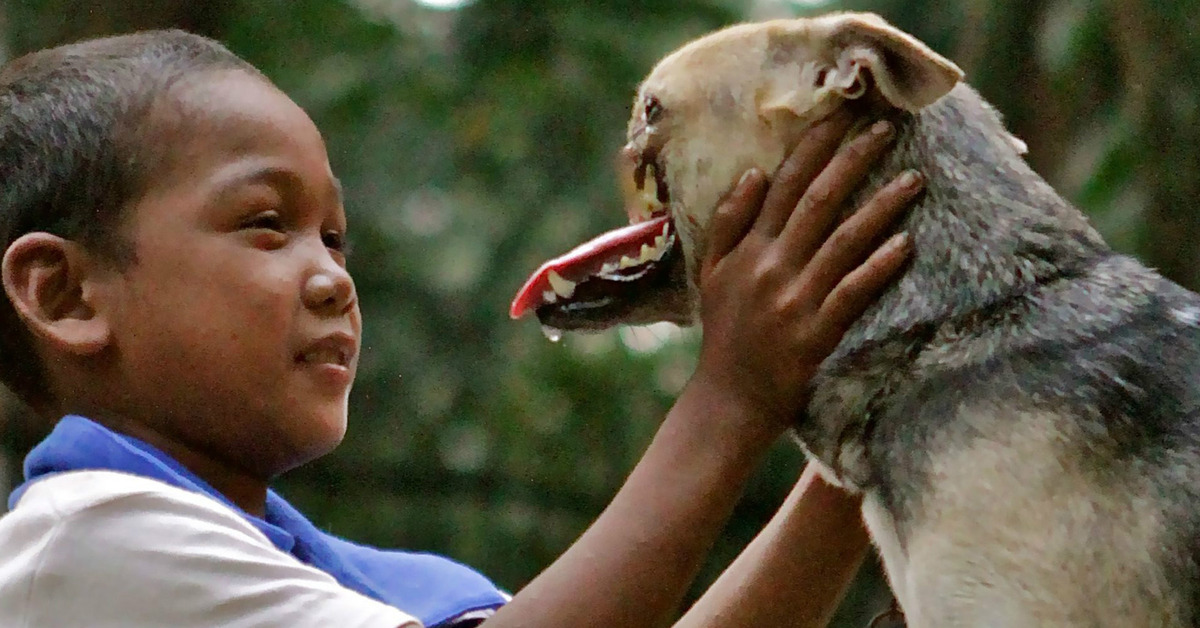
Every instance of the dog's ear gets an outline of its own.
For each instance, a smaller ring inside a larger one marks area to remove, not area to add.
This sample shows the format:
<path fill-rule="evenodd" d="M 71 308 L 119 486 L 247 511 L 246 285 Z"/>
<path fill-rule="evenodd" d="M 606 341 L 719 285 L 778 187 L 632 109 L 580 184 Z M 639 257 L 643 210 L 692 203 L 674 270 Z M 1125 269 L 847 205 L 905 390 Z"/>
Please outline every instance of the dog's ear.
<path fill-rule="evenodd" d="M 963 77 L 962 69 L 915 38 L 892 26 L 877 15 L 866 13 L 839 13 L 808 20 L 796 20 L 796 28 L 776 35 L 774 57 L 779 61 L 804 64 L 800 80 L 807 83 L 799 91 L 807 93 L 807 98 L 798 98 L 799 92 L 786 95 L 777 92 L 771 105 L 788 108 L 800 114 L 831 94 L 850 99 L 862 98 L 873 84 L 892 106 L 909 111 L 916 111 L 936 101 L 950 91 Z M 799 54 L 806 49 L 817 58 L 799 59 L 781 59 L 789 54 Z M 800 38 L 807 46 L 797 44 L 792 38 Z"/>
<path fill-rule="evenodd" d="M 931 104 L 949 92 L 963 77 L 963 71 L 953 63 L 910 35 L 892 26 L 876 15 L 844 13 L 828 17 L 827 46 L 836 53 L 836 66 L 830 73 L 828 88 L 840 90 L 847 99 L 862 96 L 867 84 L 864 73 L 868 74 L 884 97 L 897 108 L 915 111 Z"/>

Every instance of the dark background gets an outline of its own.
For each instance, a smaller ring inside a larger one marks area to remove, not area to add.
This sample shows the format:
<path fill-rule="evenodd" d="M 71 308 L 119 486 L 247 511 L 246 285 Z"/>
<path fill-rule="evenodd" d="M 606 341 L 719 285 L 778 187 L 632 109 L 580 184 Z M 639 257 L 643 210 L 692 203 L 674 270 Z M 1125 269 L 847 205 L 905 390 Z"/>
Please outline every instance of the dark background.
<path fill-rule="evenodd" d="M 1109 240 L 1195 290 L 1200 281 L 1200 3 L 1196 0 L 892 0 L 829 2 L 681 0 L 477 0 L 457 9 L 438 10 L 410 0 L 0 0 L 1 57 L 84 37 L 174 25 L 218 38 L 260 68 L 309 111 L 327 137 L 333 167 L 346 186 L 355 274 L 365 313 L 365 349 L 353 398 L 351 431 L 339 451 L 280 480 L 278 487 L 321 526 L 364 543 L 442 552 L 477 567 L 511 590 L 518 589 L 562 551 L 601 510 L 638 457 L 692 367 L 697 335 L 662 327 L 630 329 L 548 343 L 531 320 L 509 321 L 507 303 L 533 267 L 587 237 L 623 223 L 612 167 L 636 84 L 660 56 L 695 36 L 738 21 L 850 8 L 876 11 L 955 61 L 1030 147 L 1029 161 L 1062 192 L 1083 207 Z M 771 514 L 803 464 L 794 449 L 781 443 L 757 476 L 696 590 L 711 579 Z M 23 452 L 46 430 L 8 398 L 3 398 L 0 490 L 15 477 Z M 859 626 L 884 604 L 877 570 L 870 567 L 848 599 L 837 626 Z"/>

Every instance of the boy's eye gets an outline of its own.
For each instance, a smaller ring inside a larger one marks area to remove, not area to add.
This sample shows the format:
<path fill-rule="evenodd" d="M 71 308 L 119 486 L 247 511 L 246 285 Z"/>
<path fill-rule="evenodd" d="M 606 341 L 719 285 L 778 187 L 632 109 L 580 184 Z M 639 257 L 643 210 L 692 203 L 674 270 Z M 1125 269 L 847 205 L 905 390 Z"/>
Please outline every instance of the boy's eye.
<path fill-rule="evenodd" d="M 282 217 L 278 212 L 272 211 L 268 211 L 256 215 L 241 225 L 243 229 L 262 229 L 281 232 L 285 231 Z"/>
<path fill-rule="evenodd" d="M 337 231 L 327 231 L 322 234 L 322 240 L 325 246 L 331 250 L 342 253 L 346 253 L 348 248 L 345 235 L 344 233 Z"/>

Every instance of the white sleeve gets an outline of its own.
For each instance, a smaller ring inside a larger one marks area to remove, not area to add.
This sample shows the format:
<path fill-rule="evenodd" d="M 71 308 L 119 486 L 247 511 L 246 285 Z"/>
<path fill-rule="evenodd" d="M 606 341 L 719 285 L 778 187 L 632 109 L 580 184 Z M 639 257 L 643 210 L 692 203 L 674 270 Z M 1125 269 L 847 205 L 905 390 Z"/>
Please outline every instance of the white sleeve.
<path fill-rule="evenodd" d="M 149 480 L 152 490 L 123 490 L 80 507 L 69 500 L 72 494 L 97 494 L 85 489 L 78 493 L 63 489 L 84 487 L 42 486 L 59 480 L 57 476 L 34 485 L 7 519 L 19 515 L 0 529 L 0 550 L 10 551 L 0 568 L 0 608 L 25 610 L 22 627 L 89 628 L 210 628 L 218 625 L 227 628 L 419 628 L 419 622 L 402 612 L 339 585 L 332 577 L 273 547 L 264 535 L 235 513 L 208 498 Z"/>

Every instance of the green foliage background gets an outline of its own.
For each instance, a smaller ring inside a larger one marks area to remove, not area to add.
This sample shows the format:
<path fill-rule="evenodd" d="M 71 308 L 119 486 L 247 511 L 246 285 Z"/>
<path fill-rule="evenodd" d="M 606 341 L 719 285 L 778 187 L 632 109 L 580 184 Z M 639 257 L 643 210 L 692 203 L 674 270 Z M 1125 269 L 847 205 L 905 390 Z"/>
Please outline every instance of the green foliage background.
<path fill-rule="evenodd" d="M 1029 161 L 1065 194 L 1085 208 L 1110 241 L 1192 288 L 1200 287 L 1200 37 L 1200 0 L 851 0 L 828 2 L 685 0 L 477 0 L 460 9 L 440 11 L 402 0 L 0 0 L 0 26 L 6 57 L 79 37 L 174 25 L 217 37 L 263 70 L 308 110 L 326 135 L 334 168 L 346 185 L 354 252 L 351 264 L 364 304 L 366 346 L 353 399 L 351 432 L 338 452 L 282 479 L 278 487 L 328 530 L 375 545 L 439 551 L 476 566 L 509 589 L 518 589 L 563 550 L 601 510 L 640 454 L 692 367 L 697 336 L 663 329 L 626 330 L 548 343 L 531 320 L 510 322 L 505 311 L 513 292 L 542 260 L 622 221 L 612 167 L 636 84 L 660 56 L 689 39 L 735 21 L 846 9 L 874 10 L 956 61 L 1030 147 Z M 802 462 L 793 448 L 781 443 L 756 478 L 701 580 L 698 592 L 764 522 L 797 476 Z M 1 427 L 10 477 L 17 472 L 21 454 L 46 430 L 9 400 Z M 860 626 L 886 603 L 877 569 L 870 566 L 847 601 L 836 625 Z"/>

